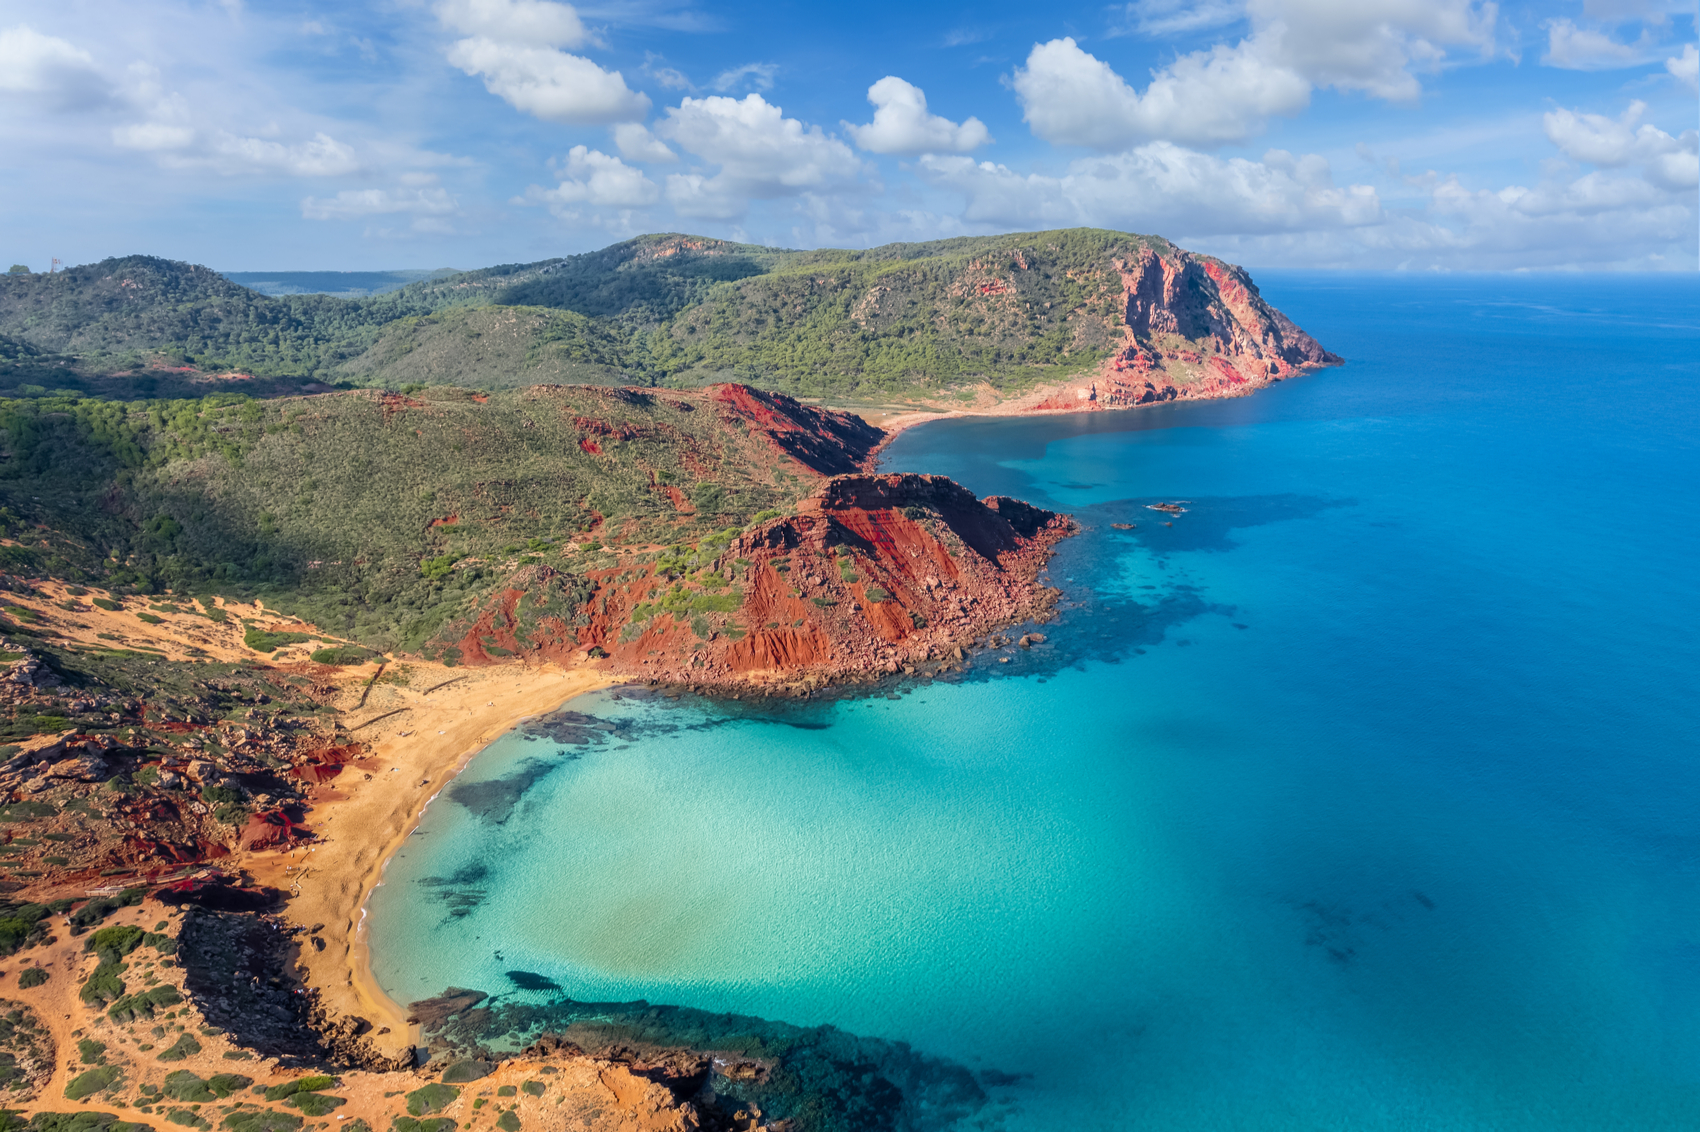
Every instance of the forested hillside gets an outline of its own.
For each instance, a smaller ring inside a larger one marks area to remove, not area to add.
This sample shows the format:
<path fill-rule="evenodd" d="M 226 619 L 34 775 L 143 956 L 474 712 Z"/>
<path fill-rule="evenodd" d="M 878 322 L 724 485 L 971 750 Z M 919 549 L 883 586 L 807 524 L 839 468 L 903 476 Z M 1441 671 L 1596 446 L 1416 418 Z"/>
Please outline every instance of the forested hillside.
<path fill-rule="evenodd" d="M 370 299 L 259 295 L 203 268 L 138 255 L 41 275 L 0 276 L 0 331 L 10 348 L 72 359 L 86 377 L 169 367 L 386 387 L 438 383 L 494 389 L 548 382 L 590 382 L 683 388 L 731 380 L 796 394 L 833 397 L 1007 394 L 1069 377 L 1124 349 L 1131 299 L 1125 279 L 1132 265 L 1159 259 L 1173 278 L 1170 300 L 1222 312 L 1221 279 L 1233 278 L 1267 312 L 1244 273 L 1155 237 L 1080 229 L 885 246 L 867 251 L 784 251 L 681 235 L 642 236 L 596 252 L 524 265 L 504 265 L 427 280 Z M 1209 352 L 1207 328 L 1180 337 L 1192 353 Z"/>

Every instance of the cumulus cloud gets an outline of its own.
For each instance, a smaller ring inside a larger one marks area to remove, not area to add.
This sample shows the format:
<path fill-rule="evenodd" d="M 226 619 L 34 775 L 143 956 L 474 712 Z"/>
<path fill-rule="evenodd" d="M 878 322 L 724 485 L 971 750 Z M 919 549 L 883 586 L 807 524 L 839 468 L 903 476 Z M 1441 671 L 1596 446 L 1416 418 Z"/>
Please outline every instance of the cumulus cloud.
<path fill-rule="evenodd" d="M 344 190 L 329 198 L 307 197 L 301 201 L 301 210 L 304 218 L 312 220 L 349 220 L 389 214 L 409 214 L 420 217 L 440 217 L 458 211 L 458 201 L 444 189 L 434 188 L 407 191 L 382 189 Z"/>
<path fill-rule="evenodd" d="M 935 186 L 960 192 L 965 200 L 964 219 L 1008 227 L 1091 225 L 1200 236 L 1224 233 L 1263 233 L 1343 228 L 1374 223 L 1383 216 L 1379 198 L 1370 186 L 1336 187 L 1327 161 L 1316 154 L 1299 157 L 1273 149 L 1260 161 L 1221 158 L 1156 141 L 1116 155 L 1076 160 L 1062 176 L 1017 173 L 1002 165 L 959 157 L 926 156 L 919 162 L 923 175 Z"/>
<path fill-rule="evenodd" d="M 628 122 L 615 125 L 611 131 L 614 141 L 622 156 L 628 160 L 651 163 L 670 163 L 678 161 L 678 157 L 642 123 Z"/>
<path fill-rule="evenodd" d="M 1115 150 L 1154 137 L 1210 146 L 1240 140 L 1257 131 L 1270 115 L 1295 113 L 1309 104 L 1310 83 L 1294 71 L 1268 62 L 1244 47 L 1218 46 L 1182 57 L 1154 77 L 1143 97 L 1107 64 L 1081 49 L 1071 37 L 1033 46 L 1024 68 L 1017 68 L 1012 82 L 1033 134 L 1049 142 Z"/>
<path fill-rule="evenodd" d="M 873 123 L 865 125 L 842 124 L 860 149 L 877 153 L 915 156 L 924 153 L 966 153 L 991 140 L 986 126 L 973 116 L 958 125 L 941 116 L 928 113 L 925 92 L 900 78 L 887 75 L 868 89 L 868 101 L 876 107 Z"/>
<path fill-rule="evenodd" d="M 1249 0 L 1247 7 L 1255 33 L 1253 39 L 1316 86 L 1364 93 L 1394 102 L 1415 99 L 1423 91 L 1417 73 L 1434 71 L 1450 59 L 1449 50 L 1455 48 L 1489 59 L 1496 46 L 1497 5 L 1487 0 L 1355 0 L 1349 4 L 1322 0 Z"/>
<path fill-rule="evenodd" d="M 1391 100 L 1410 100 L 1422 92 L 1417 72 L 1440 67 L 1452 46 L 1492 54 L 1497 13 L 1493 4 L 1466 0 L 1367 0 L 1349 5 L 1322 3 L 1317 0 L 1249 0 L 1246 7 L 1253 33 L 1233 46 L 1222 44 L 1183 55 L 1155 73 L 1142 95 L 1108 64 L 1085 51 L 1070 37 L 1036 45 L 1011 80 L 1034 134 L 1054 143 L 1116 149 L 1159 138 L 1191 145 L 1213 146 L 1243 140 L 1259 131 L 1271 116 L 1294 114 L 1308 106 L 1312 88 L 1329 87 Z"/>
<path fill-rule="evenodd" d="M 1077 159 L 1059 174 L 1022 172 L 965 157 L 928 155 L 917 162 L 922 177 L 937 189 L 962 195 L 961 220 L 978 230 L 1085 225 L 1162 233 L 1186 244 L 1242 262 L 1329 266 L 1498 269 L 1544 267 L 1695 268 L 1696 218 L 1695 189 L 1700 177 L 1696 131 L 1675 137 L 1642 121 L 1647 109 L 1636 103 L 1617 119 L 1562 109 L 1545 116 L 1545 134 L 1566 160 L 1552 163 L 1552 175 L 1533 185 L 1469 186 L 1459 176 L 1433 172 L 1396 178 L 1401 208 L 1387 208 L 1372 185 L 1339 185 L 1324 157 L 1270 150 L 1259 160 L 1227 159 L 1157 140 L 1118 153 Z M 1571 162 L 1595 167 L 1579 172 Z"/>
<path fill-rule="evenodd" d="M 668 175 L 666 197 L 682 216 L 726 220 L 743 216 L 751 199 L 771 199 L 842 190 L 856 183 L 862 165 L 848 145 L 814 125 L 806 126 L 753 92 L 741 100 L 720 96 L 683 99 L 656 127 L 656 132 L 692 155 L 720 169 L 713 175 L 697 172 Z"/>
<path fill-rule="evenodd" d="M 1669 58 L 1665 61 L 1666 70 L 1691 90 L 1700 91 L 1700 50 L 1693 44 L 1683 45 L 1681 55 Z"/>
<path fill-rule="evenodd" d="M 50 109 L 66 111 L 84 110 L 109 105 L 116 100 L 113 86 L 89 53 L 63 39 L 38 33 L 27 24 L 0 30 L 0 94 L 32 96 Z"/>
<path fill-rule="evenodd" d="M 1618 119 L 1561 109 L 1544 115 L 1543 122 L 1548 139 L 1571 159 L 1605 168 L 1640 165 L 1646 182 L 1660 189 L 1675 193 L 1700 187 L 1700 132 L 1690 129 L 1677 138 L 1650 124 L 1641 123 L 1647 104 L 1634 100 Z"/>
<path fill-rule="evenodd" d="M 560 215 L 564 206 L 580 205 L 607 206 L 628 209 L 652 204 L 659 196 L 659 188 L 639 170 L 625 164 L 618 158 L 578 145 L 570 151 L 562 169 L 563 179 L 554 190 L 532 185 L 524 198 L 527 203 L 546 204 Z"/>
<path fill-rule="evenodd" d="M 547 0 L 447 0 L 435 8 L 440 22 L 468 37 L 456 41 L 445 51 L 448 61 L 468 75 L 482 78 L 486 89 L 522 111 L 548 121 L 579 125 L 642 120 L 652 105 L 647 95 L 629 89 L 620 71 L 607 71 L 591 60 L 559 50 L 591 41 L 574 8 Z"/>

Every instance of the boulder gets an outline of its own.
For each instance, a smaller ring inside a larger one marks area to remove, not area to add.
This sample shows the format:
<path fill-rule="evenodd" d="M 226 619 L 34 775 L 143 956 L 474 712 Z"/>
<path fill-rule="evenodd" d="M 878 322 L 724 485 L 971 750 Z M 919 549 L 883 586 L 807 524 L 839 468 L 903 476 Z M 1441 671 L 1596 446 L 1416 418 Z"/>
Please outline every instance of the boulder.
<path fill-rule="evenodd" d="M 61 760 L 51 765 L 46 773 L 48 777 L 56 779 L 66 779 L 92 783 L 103 782 L 110 777 L 110 771 L 105 760 L 96 754 L 85 752 L 71 758 Z"/>

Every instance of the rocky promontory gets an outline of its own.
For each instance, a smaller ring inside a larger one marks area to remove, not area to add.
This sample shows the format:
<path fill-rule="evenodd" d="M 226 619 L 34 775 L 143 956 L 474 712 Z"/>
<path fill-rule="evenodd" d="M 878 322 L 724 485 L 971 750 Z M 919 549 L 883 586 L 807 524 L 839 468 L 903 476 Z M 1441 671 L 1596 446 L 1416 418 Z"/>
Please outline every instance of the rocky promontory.
<path fill-rule="evenodd" d="M 590 587 L 574 592 L 570 608 L 562 600 L 559 577 L 543 568 L 515 580 L 455 644 L 464 663 L 529 652 L 564 660 L 588 658 L 617 677 L 802 693 L 836 682 L 874 680 L 926 662 L 956 664 L 973 641 L 1008 625 L 1045 616 L 1058 593 L 1037 580 L 1056 543 L 1077 529 L 1070 518 L 1003 496 L 981 500 L 949 478 L 915 474 L 849 474 L 827 478 L 789 514 L 761 516 L 745 529 L 654 552 L 589 574 Z M 558 609 L 526 621 L 527 610 Z"/>

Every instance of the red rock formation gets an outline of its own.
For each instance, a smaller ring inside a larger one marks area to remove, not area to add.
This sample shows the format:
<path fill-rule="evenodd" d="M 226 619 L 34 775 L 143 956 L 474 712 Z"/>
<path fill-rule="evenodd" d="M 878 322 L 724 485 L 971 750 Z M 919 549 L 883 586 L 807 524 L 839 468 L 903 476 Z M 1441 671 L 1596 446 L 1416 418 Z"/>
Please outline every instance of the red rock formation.
<path fill-rule="evenodd" d="M 1263 299 L 1245 269 L 1180 250 L 1146 247 L 1134 262 L 1117 262 L 1123 290 L 1124 344 L 1093 372 L 1020 408 L 1040 412 L 1108 409 L 1180 399 L 1236 396 L 1289 376 L 1342 362 Z"/>
<path fill-rule="evenodd" d="M 852 414 L 835 412 L 805 405 L 787 396 L 742 385 L 724 384 L 707 388 L 708 399 L 723 420 L 738 423 L 765 436 L 777 454 L 795 460 L 816 474 L 830 475 L 853 472 L 861 468 L 869 453 L 884 439 L 884 432 Z"/>
<path fill-rule="evenodd" d="M 993 629 L 1045 614 L 1057 594 L 1035 581 L 1054 544 L 1075 529 L 1070 519 L 1002 496 L 981 501 L 948 478 L 908 474 L 832 476 L 791 515 L 754 525 L 718 551 L 706 543 L 685 577 L 664 573 L 661 563 L 591 572 L 597 590 L 568 609 L 550 596 L 571 580 L 545 567 L 526 568 L 481 610 L 469 628 L 457 629 L 448 655 L 466 664 L 487 664 L 519 654 L 566 660 L 605 655 L 610 669 L 628 676 L 723 685 L 758 684 L 803 687 L 891 672 L 926 659 L 940 660 Z M 522 604 L 548 612 L 526 619 Z"/>
<path fill-rule="evenodd" d="M 311 836 L 306 829 L 295 824 L 282 810 L 251 814 L 240 836 L 239 845 L 242 850 L 263 849 L 275 845 L 286 844 L 299 838 Z"/>

